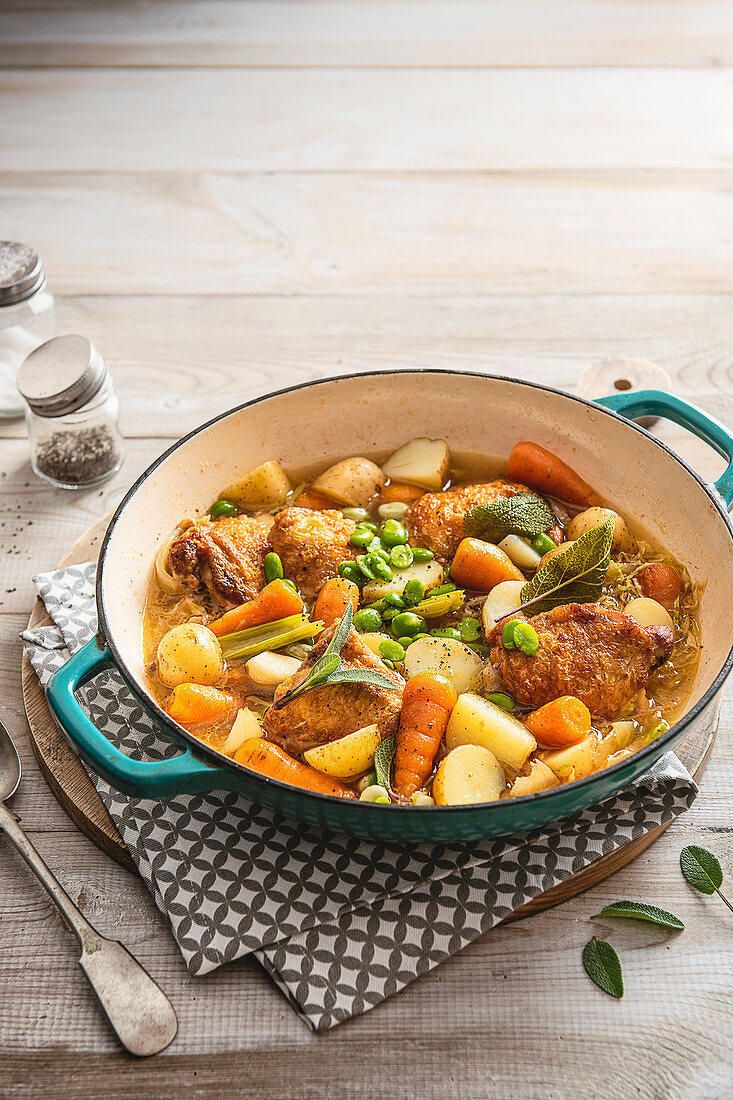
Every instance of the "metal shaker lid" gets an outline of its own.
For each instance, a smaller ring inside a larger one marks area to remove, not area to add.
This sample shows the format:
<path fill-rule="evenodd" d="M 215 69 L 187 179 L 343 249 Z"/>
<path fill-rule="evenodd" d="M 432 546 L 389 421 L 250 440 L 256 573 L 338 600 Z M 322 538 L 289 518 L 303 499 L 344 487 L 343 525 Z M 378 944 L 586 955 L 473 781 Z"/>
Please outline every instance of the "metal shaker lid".
<path fill-rule="evenodd" d="M 37 291 L 45 286 L 45 275 L 39 255 L 32 247 L 21 243 L 10 241 L 0 241 L 0 307 L 18 303 L 28 299 Z"/>
<path fill-rule="evenodd" d="M 17 387 L 32 411 L 43 417 L 60 417 L 80 409 L 96 394 L 108 376 L 107 363 L 92 343 L 81 335 L 62 335 L 54 338 L 40 345 L 25 359 L 18 372 Z"/>

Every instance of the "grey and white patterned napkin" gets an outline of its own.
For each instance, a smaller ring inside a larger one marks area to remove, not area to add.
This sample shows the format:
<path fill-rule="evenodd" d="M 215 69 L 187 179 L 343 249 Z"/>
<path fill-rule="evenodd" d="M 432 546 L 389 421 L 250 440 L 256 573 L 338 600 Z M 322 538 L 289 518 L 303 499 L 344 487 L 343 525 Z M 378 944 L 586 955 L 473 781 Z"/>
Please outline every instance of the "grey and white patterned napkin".
<path fill-rule="evenodd" d="M 90 775 L 160 910 L 166 915 L 190 973 L 200 976 L 230 960 L 253 953 L 307 1024 L 314 1030 L 327 1029 L 378 1004 L 500 922 L 509 913 L 594 861 L 689 808 L 696 795 L 696 784 L 671 752 L 620 794 L 557 825 L 506 838 L 469 843 L 409 846 L 360 840 L 296 823 L 229 791 L 177 796 L 164 800 L 145 800 L 122 795 L 94 774 Z M 24 632 L 22 638 L 42 685 L 96 631 L 95 566 L 91 563 L 42 574 L 33 581 L 55 625 Z M 158 760 L 176 754 L 115 671 L 105 671 L 83 690 L 81 698 L 98 727 L 131 757 Z"/>

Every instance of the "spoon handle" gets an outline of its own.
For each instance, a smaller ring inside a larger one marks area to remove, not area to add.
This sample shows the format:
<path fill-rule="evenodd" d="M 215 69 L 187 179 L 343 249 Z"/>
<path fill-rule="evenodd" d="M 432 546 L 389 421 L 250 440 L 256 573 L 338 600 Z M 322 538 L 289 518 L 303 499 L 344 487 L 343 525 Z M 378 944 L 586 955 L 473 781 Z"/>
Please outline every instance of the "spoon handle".
<path fill-rule="evenodd" d="M 160 988 L 121 943 L 102 937 L 86 919 L 62 887 L 20 826 L 14 814 L 0 801 L 0 828 L 29 865 L 76 935 L 82 947 L 81 965 L 112 1027 L 123 1045 L 132 1053 L 142 1057 L 157 1053 L 169 1045 L 177 1033 L 178 1022 L 174 1009 Z"/>

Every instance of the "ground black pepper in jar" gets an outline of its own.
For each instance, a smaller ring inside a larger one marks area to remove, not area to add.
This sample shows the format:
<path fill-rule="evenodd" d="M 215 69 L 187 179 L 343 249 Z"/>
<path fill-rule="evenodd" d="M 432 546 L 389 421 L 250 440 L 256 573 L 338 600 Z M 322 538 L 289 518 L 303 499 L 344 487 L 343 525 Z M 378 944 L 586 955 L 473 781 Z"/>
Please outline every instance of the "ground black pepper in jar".
<path fill-rule="evenodd" d="M 78 335 L 57 337 L 44 343 L 26 358 L 18 374 L 18 388 L 27 405 L 26 412 L 31 448 L 31 464 L 37 475 L 55 486 L 70 489 L 89 488 L 105 482 L 120 468 L 123 460 L 123 442 L 118 428 L 119 408 L 107 363 L 90 341 Z"/>

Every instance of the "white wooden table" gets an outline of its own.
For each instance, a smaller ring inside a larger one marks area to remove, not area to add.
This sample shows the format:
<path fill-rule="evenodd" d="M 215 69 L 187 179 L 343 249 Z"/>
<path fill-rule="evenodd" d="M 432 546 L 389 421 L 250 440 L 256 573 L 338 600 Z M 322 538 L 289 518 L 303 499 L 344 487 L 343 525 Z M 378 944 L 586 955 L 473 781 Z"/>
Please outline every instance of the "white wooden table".
<path fill-rule="evenodd" d="M 203 979 L 189 979 L 163 921 L 141 883 L 100 854 L 71 824 L 47 790 L 28 748 L 20 694 L 20 631 L 32 606 L 31 575 L 49 566 L 172 439 L 235 402 L 289 382 L 388 365 L 483 368 L 570 388 L 593 358 L 618 353 L 656 360 L 672 374 L 676 391 L 733 423 L 733 202 L 733 12 L 728 1 L 608 3 L 530 0 L 308 0 L 97 3 L 92 0 L 6 0 L 0 8 L 0 234 L 38 246 L 58 301 L 60 330 L 88 334 L 111 361 L 129 444 L 124 470 L 103 491 L 65 495 L 43 487 L 31 474 L 21 425 L 0 430 L 0 711 L 22 751 L 25 779 L 13 807 L 70 893 L 103 932 L 122 938 L 165 986 L 182 1022 L 175 1045 L 155 1060 L 140 1064 L 120 1053 L 75 962 L 75 946 L 45 897 L 7 844 L 0 842 L 0 1095 L 14 1098 L 219 1097 L 720 1097 L 733 1094 L 733 925 L 722 903 L 693 893 L 679 875 L 677 854 L 688 842 L 710 846 L 733 873 L 731 700 L 700 793 L 691 811 L 630 867 L 574 902 L 486 936 L 386 1005 L 320 1038 L 307 1031 L 255 963 L 244 960 Z M 624 958 L 627 994 L 617 1003 L 592 987 L 579 962 L 593 913 L 618 897 L 645 898 L 678 912 L 688 929 L 677 938 L 620 923 L 612 936 Z M 721 469 L 716 455 L 664 424 L 659 432 L 711 478 Z"/>

